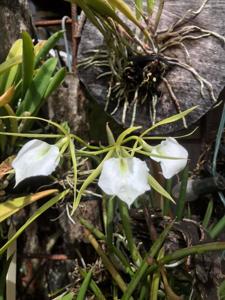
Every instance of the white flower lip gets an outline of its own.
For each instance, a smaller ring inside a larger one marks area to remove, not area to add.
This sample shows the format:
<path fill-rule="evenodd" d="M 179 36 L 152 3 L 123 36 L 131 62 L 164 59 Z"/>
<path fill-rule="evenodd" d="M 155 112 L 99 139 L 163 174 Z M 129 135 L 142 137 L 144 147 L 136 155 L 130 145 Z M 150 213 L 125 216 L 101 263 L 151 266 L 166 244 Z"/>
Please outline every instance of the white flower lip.
<path fill-rule="evenodd" d="M 15 171 L 15 182 L 16 180 L 15 187 L 23 180 L 30 177 L 43 175 L 46 176 L 50 175 L 56 168 L 59 164 L 60 158 L 59 148 L 55 145 L 51 145 L 43 141 L 37 139 L 33 139 L 26 143 L 21 149 L 18 153 L 15 159 L 13 160 L 12 165 Z"/>
<path fill-rule="evenodd" d="M 136 198 L 142 194 L 150 189 L 148 182 L 148 175 L 149 170 L 145 162 L 137 158 L 133 157 L 134 158 L 110 158 L 104 162 L 103 167 L 98 183 L 100 187 L 106 194 L 110 195 L 114 195 L 118 197 L 123 201 L 127 203 L 129 207 L 133 203 Z"/>
<path fill-rule="evenodd" d="M 187 163 L 188 155 L 188 153 L 186 149 L 177 142 L 174 138 L 170 137 L 169 137 L 165 139 L 167 140 L 161 142 L 158 146 L 154 147 L 151 153 L 164 156 L 171 157 L 171 159 L 156 157 L 152 156 L 151 159 L 157 162 L 160 162 L 161 167 L 163 175 L 166 179 L 168 179 L 179 173 L 180 171 L 184 169 Z M 172 159 L 173 157 L 176 159 Z"/>

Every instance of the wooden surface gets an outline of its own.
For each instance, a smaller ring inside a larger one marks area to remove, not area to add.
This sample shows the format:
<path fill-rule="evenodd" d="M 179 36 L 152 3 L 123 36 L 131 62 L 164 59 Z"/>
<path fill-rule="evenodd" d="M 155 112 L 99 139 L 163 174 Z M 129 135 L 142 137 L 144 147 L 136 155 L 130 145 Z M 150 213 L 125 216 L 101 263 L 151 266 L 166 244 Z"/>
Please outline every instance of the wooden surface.
<path fill-rule="evenodd" d="M 192 41 L 189 40 L 184 43 L 190 54 L 190 65 L 194 67 L 202 77 L 212 83 L 215 96 L 217 99 L 224 86 L 225 80 L 225 57 L 224 44 L 215 37 L 208 37 Z M 214 103 L 207 88 L 204 88 L 204 99 L 200 93 L 200 84 L 190 72 L 175 66 L 167 73 L 166 78 L 170 83 L 179 101 L 182 111 L 195 105 L 199 105 L 198 109 L 191 113 L 187 119 L 188 125 L 192 124 L 199 120 L 214 104 Z M 214 31 L 221 35 L 225 35 L 225 25 L 224 21 L 225 15 L 225 1 L 213 0 L 209 0 L 206 6 L 199 16 L 189 22 L 188 25 L 195 25 L 210 31 Z M 81 69 L 79 75 L 91 98 L 93 98 L 104 108 L 108 84 L 107 80 L 97 80 L 96 78 L 103 70 L 93 67 L 86 69 Z M 198 9 L 202 1 L 198 1 L 192 0 L 188 1 L 176 0 L 166 0 L 164 9 L 159 26 L 160 31 L 171 25 L 189 9 Z M 98 48 L 102 45 L 103 39 L 101 35 L 91 24 L 87 22 L 83 31 L 79 51 L 79 59 L 87 57 L 90 50 Z M 161 98 L 157 106 L 157 121 L 177 113 L 176 107 L 162 81 L 157 88 L 161 91 Z M 138 106 L 137 116 L 135 125 L 141 125 L 145 128 L 151 126 L 151 121 L 148 113 L 145 107 Z M 182 121 L 161 127 L 157 130 L 156 134 L 165 134 L 177 131 L 183 128 L 183 123 Z M 174 47 L 166 54 L 172 57 L 177 58 L 185 62 L 184 52 L 179 48 Z M 112 117 L 119 123 L 121 123 L 121 117 L 122 109 L 119 109 L 117 113 Z M 126 122 L 126 128 L 130 124 L 132 112 L 131 107 Z M 129 3 L 134 3 L 130 0 Z"/>

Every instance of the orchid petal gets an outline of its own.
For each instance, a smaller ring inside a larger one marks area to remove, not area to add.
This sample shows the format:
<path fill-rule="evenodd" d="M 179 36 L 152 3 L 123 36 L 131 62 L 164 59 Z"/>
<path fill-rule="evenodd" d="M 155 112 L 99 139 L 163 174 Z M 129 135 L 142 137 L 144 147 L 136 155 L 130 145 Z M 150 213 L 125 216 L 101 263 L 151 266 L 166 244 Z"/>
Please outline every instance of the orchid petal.
<path fill-rule="evenodd" d="M 16 182 L 15 186 L 19 184 L 23 180 L 30 177 L 43 175 L 46 176 L 51 174 L 56 168 L 59 163 L 60 158 L 59 149 L 56 145 L 51 145 L 47 143 L 40 140 L 35 139 L 26 143 L 21 149 L 12 163 L 12 166 L 15 170 L 15 178 Z"/>
<path fill-rule="evenodd" d="M 172 157 L 169 159 L 157 157 L 151 157 L 153 160 L 160 163 L 163 175 L 166 179 L 168 179 L 179 173 L 182 169 L 184 169 L 187 163 L 188 155 L 188 153 L 186 149 L 177 142 L 174 138 L 170 137 L 163 141 L 158 146 L 154 147 L 151 153 L 163 156 Z"/>
<path fill-rule="evenodd" d="M 133 157 L 134 158 L 110 158 L 104 162 L 103 167 L 98 183 L 100 187 L 106 194 L 110 195 L 114 195 L 118 197 L 125 202 L 130 206 L 138 196 L 151 189 L 148 183 L 148 172 L 149 170 L 146 163 L 137 158 Z"/>

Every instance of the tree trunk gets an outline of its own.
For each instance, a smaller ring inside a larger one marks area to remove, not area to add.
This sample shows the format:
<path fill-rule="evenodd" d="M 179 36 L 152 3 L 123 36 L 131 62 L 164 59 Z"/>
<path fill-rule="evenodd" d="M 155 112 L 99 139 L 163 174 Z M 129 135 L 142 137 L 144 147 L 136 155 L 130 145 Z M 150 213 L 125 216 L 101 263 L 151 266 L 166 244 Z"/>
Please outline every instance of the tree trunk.
<path fill-rule="evenodd" d="M 20 38 L 21 32 L 24 30 L 29 32 L 33 37 L 35 32 L 32 22 L 27 0 L 0 0 L 0 29 L 1 27 L 0 36 L 1 43 L 0 52 L 0 62 L 4 61 L 11 46 L 16 39 Z"/>

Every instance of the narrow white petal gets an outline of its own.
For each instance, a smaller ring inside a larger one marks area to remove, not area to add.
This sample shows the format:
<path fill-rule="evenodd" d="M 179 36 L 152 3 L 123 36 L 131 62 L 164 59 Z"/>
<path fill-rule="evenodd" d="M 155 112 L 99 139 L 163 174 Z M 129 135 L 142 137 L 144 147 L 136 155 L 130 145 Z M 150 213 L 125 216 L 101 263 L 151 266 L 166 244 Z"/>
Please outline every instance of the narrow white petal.
<path fill-rule="evenodd" d="M 36 139 L 32 140 L 25 144 L 19 152 L 17 156 L 12 163 L 12 166 L 15 170 L 16 185 L 23 180 L 30 177 L 44 175 L 46 176 L 51 174 L 56 168 L 60 160 L 59 149 L 56 145 L 50 145 L 47 143 Z"/>

